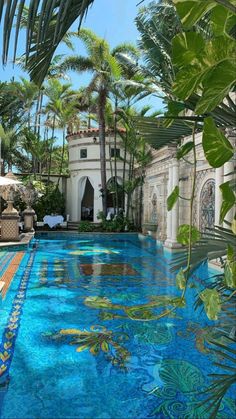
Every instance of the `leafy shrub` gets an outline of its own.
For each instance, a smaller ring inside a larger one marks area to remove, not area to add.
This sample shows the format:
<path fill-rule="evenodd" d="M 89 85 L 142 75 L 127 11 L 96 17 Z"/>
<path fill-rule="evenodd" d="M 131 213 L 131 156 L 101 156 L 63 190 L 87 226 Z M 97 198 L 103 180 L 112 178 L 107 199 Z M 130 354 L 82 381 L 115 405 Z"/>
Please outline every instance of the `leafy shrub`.
<path fill-rule="evenodd" d="M 65 213 L 65 199 L 63 195 L 60 191 L 58 187 L 53 184 L 50 184 L 46 186 L 44 194 L 39 198 L 37 200 L 34 204 L 33 207 L 36 213 L 38 221 L 39 220 L 43 220 L 44 215 L 56 213 L 62 215 L 66 214 Z"/>
<path fill-rule="evenodd" d="M 122 231 L 130 230 L 131 224 L 128 219 L 124 217 L 123 214 L 119 214 L 112 219 L 111 220 L 107 220 L 103 212 L 99 212 L 98 216 L 97 218 L 101 220 L 101 226 L 103 231 L 110 232 L 124 232 Z"/>
<path fill-rule="evenodd" d="M 78 231 L 81 232 L 90 232 L 94 231 L 94 227 L 92 223 L 88 221 L 80 221 L 78 228 Z"/>

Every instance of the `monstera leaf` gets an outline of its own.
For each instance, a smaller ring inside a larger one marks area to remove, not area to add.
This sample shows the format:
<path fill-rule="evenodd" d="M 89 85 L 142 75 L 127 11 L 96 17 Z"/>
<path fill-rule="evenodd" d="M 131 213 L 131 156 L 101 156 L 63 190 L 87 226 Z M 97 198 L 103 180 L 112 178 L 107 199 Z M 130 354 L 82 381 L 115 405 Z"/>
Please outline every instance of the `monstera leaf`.
<path fill-rule="evenodd" d="M 190 232 L 190 225 L 186 224 L 184 224 L 179 227 L 177 236 L 177 240 L 180 244 L 184 245 L 188 245 L 189 244 Z M 200 240 L 201 236 L 201 235 L 197 228 L 193 226 L 191 226 L 191 240 L 192 244 L 193 244 Z"/>
<path fill-rule="evenodd" d="M 185 65 L 192 64 L 196 57 L 200 58 L 203 51 L 205 47 L 205 43 L 203 37 L 199 33 L 193 32 L 184 32 L 179 34 L 173 38 L 172 42 L 173 52 L 172 59 L 173 57 L 173 62 L 176 66 L 181 67 Z"/>
<path fill-rule="evenodd" d="M 184 270 L 181 268 L 179 272 L 177 273 L 176 278 L 176 283 L 177 287 L 181 290 L 185 289 L 186 283 L 186 279 L 184 274 Z"/>
<path fill-rule="evenodd" d="M 216 289 L 212 289 L 206 288 L 205 290 L 200 293 L 200 297 L 204 304 L 206 314 L 210 320 L 216 320 L 218 319 L 218 315 L 221 310 L 220 296 Z"/>
<path fill-rule="evenodd" d="M 189 32 L 176 35 L 172 42 L 173 52 L 173 61 L 177 68 L 177 73 L 175 81 L 173 85 L 173 92 L 179 99 L 184 100 L 188 99 L 192 94 L 201 92 L 201 94 L 195 108 L 195 112 L 200 115 L 214 110 L 224 99 L 232 89 L 236 81 L 236 68 L 235 43 L 233 39 L 225 35 L 219 36 L 207 41 L 199 33 L 193 32 Z"/>
<path fill-rule="evenodd" d="M 236 202 L 236 198 L 234 193 L 230 186 L 230 182 L 229 181 L 220 185 L 220 189 L 222 193 L 222 197 L 223 199 L 220 211 L 220 223 L 222 223 L 226 215 L 231 208 L 234 207 L 234 206 Z"/>
<path fill-rule="evenodd" d="M 179 197 L 179 188 L 177 185 L 169 196 L 168 195 L 167 202 L 167 210 L 169 211 L 173 208 Z"/>
<path fill-rule="evenodd" d="M 221 167 L 222 165 L 233 157 L 233 147 L 225 136 L 216 126 L 212 117 L 207 117 L 204 121 L 204 125 L 202 143 L 204 151 L 205 156 L 211 166 L 215 168 Z"/>
<path fill-rule="evenodd" d="M 191 141 L 190 141 L 186 143 L 180 147 L 177 151 L 176 156 L 178 160 L 182 158 L 186 155 L 193 149 L 194 145 L 195 144 Z"/>

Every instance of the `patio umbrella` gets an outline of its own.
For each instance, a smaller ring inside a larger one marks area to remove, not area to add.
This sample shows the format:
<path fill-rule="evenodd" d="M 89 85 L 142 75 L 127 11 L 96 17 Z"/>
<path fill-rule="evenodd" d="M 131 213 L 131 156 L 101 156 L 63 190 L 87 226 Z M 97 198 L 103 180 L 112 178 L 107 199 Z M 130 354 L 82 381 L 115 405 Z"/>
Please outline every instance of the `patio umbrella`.
<path fill-rule="evenodd" d="M 3 186 L 7 186 L 21 184 L 21 182 L 17 180 L 15 180 L 5 176 L 4 177 L 0 176 L 0 187 Z"/>

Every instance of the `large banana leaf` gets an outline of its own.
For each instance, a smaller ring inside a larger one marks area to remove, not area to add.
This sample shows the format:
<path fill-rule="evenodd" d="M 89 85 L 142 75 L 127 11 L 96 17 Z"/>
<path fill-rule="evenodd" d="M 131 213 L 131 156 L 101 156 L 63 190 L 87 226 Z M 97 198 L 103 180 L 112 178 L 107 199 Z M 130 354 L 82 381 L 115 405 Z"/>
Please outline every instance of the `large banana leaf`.
<path fill-rule="evenodd" d="M 79 18 L 79 26 L 93 0 L 30 0 L 29 4 L 27 4 L 29 12 L 26 33 L 25 58 L 31 77 L 36 83 L 41 84 L 46 75 L 55 50 L 62 39 L 73 23 Z M 9 52 L 10 38 L 14 28 L 15 45 L 14 48 L 14 59 L 17 51 L 18 38 L 21 25 L 21 21 L 23 17 L 23 11 L 26 1 L 24 0 L 0 0 L 0 24 L 3 20 L 3 64 L 7 62 Z M 35 21 L 39 19 L 37 38 L 34 35 Z"/>

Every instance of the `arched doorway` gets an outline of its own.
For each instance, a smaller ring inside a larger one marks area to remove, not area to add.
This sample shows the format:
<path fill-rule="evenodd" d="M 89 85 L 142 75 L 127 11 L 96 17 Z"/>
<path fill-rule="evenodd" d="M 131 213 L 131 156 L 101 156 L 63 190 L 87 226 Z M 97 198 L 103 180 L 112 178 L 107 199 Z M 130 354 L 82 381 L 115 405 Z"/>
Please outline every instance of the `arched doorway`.
<path fill-rule="evenodd" d="M 84 180 L 84 186 L 83 184 L 84 189 L 81 201 L 81 220 L 84 220 L 93 221 L 94 217 L 94 189 L 88 177 Z"/>
<path fill-rule="evenodd" d="M 207 229 L 205 228 L 210 228 L 214 227 L 215 215 L 215 180 L 213 179 L 208 179 L 203 186 L 200 196 L 200 207 L 199 218 L 200 216 L 199 223 L 200 231 L 204 231 Z"/>

